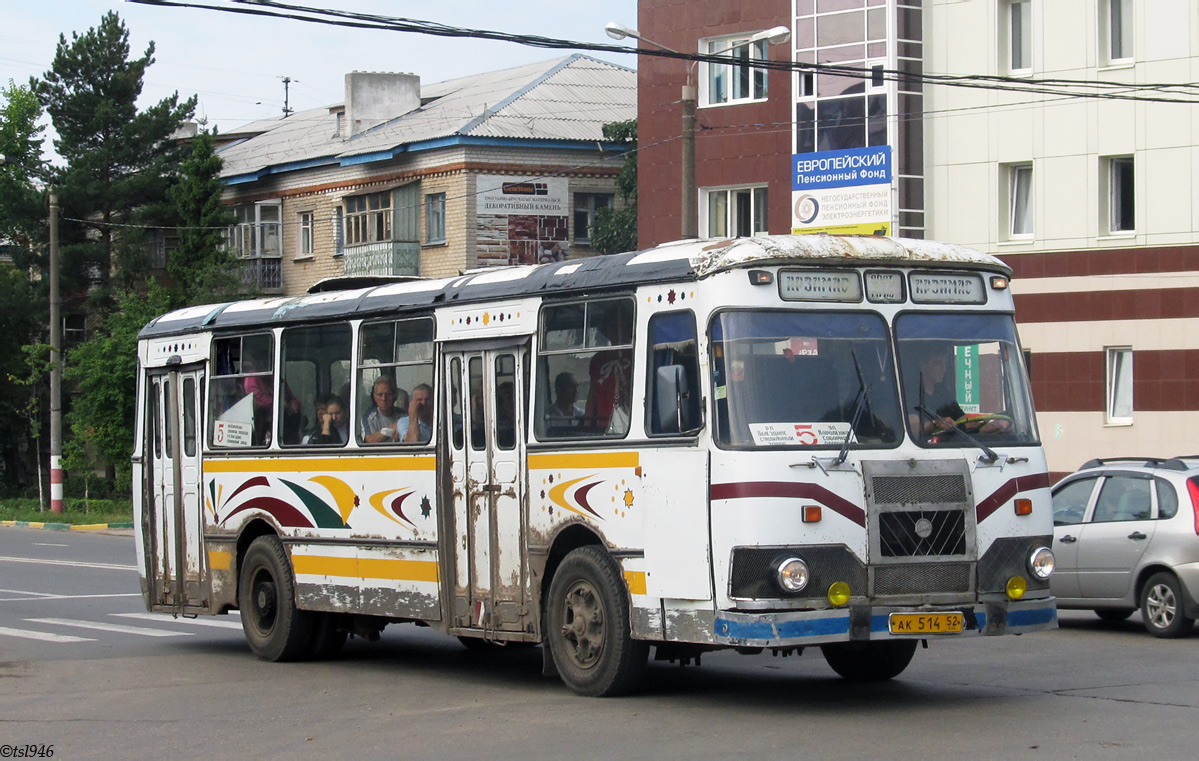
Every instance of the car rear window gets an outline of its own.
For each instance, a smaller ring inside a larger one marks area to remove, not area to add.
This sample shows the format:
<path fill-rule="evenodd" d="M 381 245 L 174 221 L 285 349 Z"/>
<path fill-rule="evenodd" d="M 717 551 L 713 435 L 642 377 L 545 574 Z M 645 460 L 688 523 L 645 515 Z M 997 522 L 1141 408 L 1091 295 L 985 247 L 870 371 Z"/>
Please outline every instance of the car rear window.
<path fill-rule="evenodd" d="M 1165 519 L 1173 518 L 1177 514 L 1178 504 L 1178 497 L 1175 489 L 1166 479 L 1155 478 L 1155 484 L 1158 503 L 1158 519 Z"/>

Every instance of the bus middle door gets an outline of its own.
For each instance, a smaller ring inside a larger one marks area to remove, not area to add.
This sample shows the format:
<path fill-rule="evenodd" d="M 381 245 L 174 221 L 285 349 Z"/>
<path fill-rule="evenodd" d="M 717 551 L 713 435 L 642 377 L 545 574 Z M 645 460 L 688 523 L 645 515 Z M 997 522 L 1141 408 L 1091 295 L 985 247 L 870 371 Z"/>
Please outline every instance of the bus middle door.
<path fill-rule="evenodd" d="M 201 488 L 201 462 L 199 425 L 203 370 L 197 369 L 173 369 L 147 377 L 146 454 L 149 465 L 145 492 L 148 503 L 149 549 L 146 554 L 150 601 L 154 609 L 181 612 L 198 612 L 208 609 L 209 599 L 203 535 L 204 521 Z"/>
<path fill-rule="evenodd" d="M 519 434 L 523 424 L 523 345 L 476 351 L 451 352 L 444 355 L 452 431 L 449 442 L 454 513 L 454 589 L 453 624 L 455 628 L 500 632 L 522 632 L 528 609 L 524 501 L 524 445 Z"/>

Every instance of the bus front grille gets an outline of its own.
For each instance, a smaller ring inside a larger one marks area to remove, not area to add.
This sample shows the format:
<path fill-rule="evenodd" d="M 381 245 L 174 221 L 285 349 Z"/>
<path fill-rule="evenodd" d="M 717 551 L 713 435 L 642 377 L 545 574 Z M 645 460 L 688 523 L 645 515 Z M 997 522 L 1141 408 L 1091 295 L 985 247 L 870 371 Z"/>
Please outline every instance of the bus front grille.
<path fill-rule="evenodd" d="M 965 515 L 962 510 L 920 510 L 916 511 L 900 511 L 880 513 L 878 517 L 879 546 L 881 557 L 920 557 L 962 555 L 966 553 Z"/>
<path fill-rule="evenodd" d="M 931 563 L 930 564 L 884 565 L 876 567 L 873 572 L 873 596 L 916 595 L 944 593 L 963 593 L 971 591 L 972 563 Z"/>
<path fill-rule="evenodd" d="M 947 474 L 910 476 L 875 476 L 871 481 L 874 504 L 912 505 L 917 504 L 953 504 L 966 502 L 968 498 L 965 477 L 961 474 Z"/>

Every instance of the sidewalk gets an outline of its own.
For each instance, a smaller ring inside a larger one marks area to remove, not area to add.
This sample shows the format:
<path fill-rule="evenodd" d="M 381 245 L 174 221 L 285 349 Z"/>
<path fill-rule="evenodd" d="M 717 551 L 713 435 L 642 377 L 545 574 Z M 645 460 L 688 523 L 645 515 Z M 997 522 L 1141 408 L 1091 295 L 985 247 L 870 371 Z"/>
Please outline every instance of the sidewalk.
<path fill-rule="evenodd" d="M 53 522 L 2 520 L 0 526 L 16 527 L 55 530 L 97 531 L 115 529 L 133 529 L 133 523 L 76 524 L 58 523 Z"/>

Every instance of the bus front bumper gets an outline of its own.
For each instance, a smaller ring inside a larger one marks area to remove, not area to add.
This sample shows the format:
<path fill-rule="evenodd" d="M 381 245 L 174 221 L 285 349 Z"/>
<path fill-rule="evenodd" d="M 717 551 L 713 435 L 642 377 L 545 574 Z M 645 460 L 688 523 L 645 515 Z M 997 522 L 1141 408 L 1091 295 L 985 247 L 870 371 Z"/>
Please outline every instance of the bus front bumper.
<path fill-rule="evenodd" d="M 1053 598 L 950 606 L 896 607 L 853 605 L 831 610 L 763 613 L 724 611 L 717 612 L 714 624 L 714 638 L 717 643 L 738 647 L 793 647 L 838 642 L 895 639 L 929 639 L 1026 633 L 1057 628 L 1056 602 Z M 914 631 L 902 633 L 892 631 L 891 613 L 908 614 L 961 614 L 961 630 L 941 633 Z"/>

